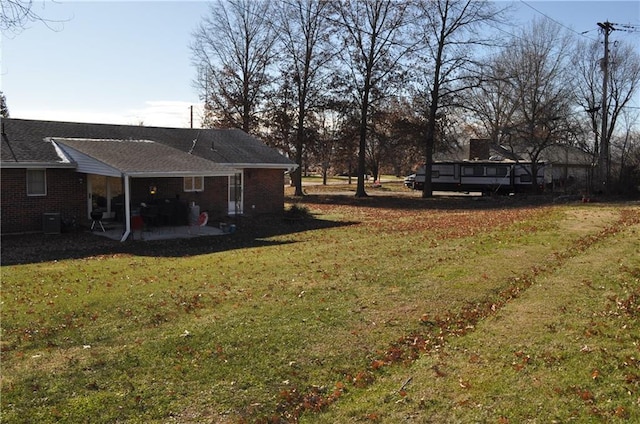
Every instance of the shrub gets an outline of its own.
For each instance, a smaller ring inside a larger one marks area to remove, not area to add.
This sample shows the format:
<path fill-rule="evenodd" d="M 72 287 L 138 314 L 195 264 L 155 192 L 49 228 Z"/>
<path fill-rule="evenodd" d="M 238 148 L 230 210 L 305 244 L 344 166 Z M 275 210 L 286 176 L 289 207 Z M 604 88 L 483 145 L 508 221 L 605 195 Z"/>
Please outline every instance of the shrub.
<path fill-rule="evenodd" d="M 293 204 L 286 210 L 284 215 L 286 219 L 307 219 L 313 217 L 309 210 L 306 206 L 302 206 L 295 204 Z"/>

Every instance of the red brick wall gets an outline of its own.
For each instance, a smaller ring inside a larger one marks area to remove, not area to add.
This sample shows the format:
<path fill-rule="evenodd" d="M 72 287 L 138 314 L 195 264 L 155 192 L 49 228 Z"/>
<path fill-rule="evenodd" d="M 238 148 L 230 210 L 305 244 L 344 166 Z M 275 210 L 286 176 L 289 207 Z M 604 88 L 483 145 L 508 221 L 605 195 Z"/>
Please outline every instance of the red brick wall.
<path fill-rule="evenodd" d="M 201 211 L 207 211 L 212 221 L 222 219 L 228 215 L 228 177 L 206 177 L 204 183 L 204 192 L 183 192 L 183 178 L 132 179 L 132 201 L 136 202 L 145 201 L 150 198 L 149 193 L 149 185 L 155 185 L 157 189 L 156 197 L 160 199 L 168 198 L 173 199 L 178 194 L 181 200 L 190 204 L 194 202 L 199 205 Z M 244 169 L 244 215 L 248 216 L 264 214 L 277 214 L 282 213 L 284 206 L 284 170 L 256 169 Z"/>
<path fill-rule="evenodd" d="M 190 204 L 193 202 L 200 206 L 200 211 L 207 211 L 211 218 L 224 217 L 227 213 L 228 185 L 228 177 L 204 177 L 204 191 L 200 192 L 184 192 L 183 177 L 178 178 L 134 178 L 131 182 L 131 193 L 132 205 L 137 205 L 141 202 L 148 202 L 152 200 L 165 199 L 174 199 L 179 196 L 180 201 Z M 149 194 L 149 186 L 156 186 L 157 192 L 154 197 Z"/>
<path fill-rule="evenodd" d="M 244 174 L 244 214 L 248 216 L 264 214 L 282 214 L 284 206 L 284 171 L 281 169 L 245 169 Z"/>
<path fill-rule="evenodd" d="M 47 192 L 46 196 L 27 196 L 26 189 L 26 169 L 12 169 L 2 168 L 1 173 L 1 234 L 28 232 L 40 232 L 43 228 L 43 213 L 61 213 L 61 219 L 75 218 L 80 222 L 87 218 L 87 185 L 86 176 L 69 169 L 46 169 Z"/>
<path fill-rule="evenodd" d="M 87 179 L 85 174 L 66 169 L 46 169 L 47 196 L 26 196 L 26 169 L 11 169 L 3 168 L 1 174 L 1 233 L 40 232 L 43 228 L 43 213 L 60 213 L 62 219 L 75 217 L 80 224 L 87 220 Z M 228 215 L 228 177 L 205 177 L 204 192 L 183 192 L 183 178 L 132 179 L 131 192 L 133 205 L 150 200 L 149 185 L 157 186 L 156 199 L 175 199 L 177 194 L 186 203 L 196 202 L 202 211 L 207 211 L 212 220 L 220 219 Z M 244 214 L 248 216 L 264 214 L 279 214 L 283 212 L 284 198 L 284 174 L 282 170 L 248 169 L 244 173 Z"/>
<path fill-rule="evenodd" d="M 212 177 L 208 178 L 205 178 L 205 192 L 198 194 L 191 194 L 195 197 L 200 196 L 205 193 L 207 193 L 207 198 L 209 203 L 202 201 L 198 202 L 198 199 L 194 199 L 196 202 L 201 204 L 201 210 L 208 212 L 211 219 L 221 218 L 227 215 L 228 211 L 228 177 Z"/>

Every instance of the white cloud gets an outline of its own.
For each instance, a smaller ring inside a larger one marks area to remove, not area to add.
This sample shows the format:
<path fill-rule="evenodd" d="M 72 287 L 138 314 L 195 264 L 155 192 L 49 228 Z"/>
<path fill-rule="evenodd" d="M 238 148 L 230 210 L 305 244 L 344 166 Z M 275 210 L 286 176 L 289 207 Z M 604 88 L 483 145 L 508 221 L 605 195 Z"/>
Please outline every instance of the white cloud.
<path fill-rule="evenodd" d="M 189 127 L 191 118 L 191 106 L 193 106 L 193 127 L 199 127 L 200 123 L 202 106 L 182 101 L 146 101 L 144 107 L 139 109 L 132 109 L 128 111 L 128 119 L 132 121 L 131 123 L 137 124 L 141 122 L 148 126 L 175 127 Z"/>
<path fill-rule="evenodd" d="M 60 121 L 98 123 L 133 125 L 139 125 L 167 127 L 181 127 L 186 128 L 190 127 L 191 108 L 193 104 L 193 126 L 197 128 L 200 124 L 203 110 L 202 105 L 183 101 L 150 100 L 145 102 L 143 107 L 123 108 L 123 110 L 55 109 L 24 109 L 10 108 L 11 117 L 15 118 Z"/>

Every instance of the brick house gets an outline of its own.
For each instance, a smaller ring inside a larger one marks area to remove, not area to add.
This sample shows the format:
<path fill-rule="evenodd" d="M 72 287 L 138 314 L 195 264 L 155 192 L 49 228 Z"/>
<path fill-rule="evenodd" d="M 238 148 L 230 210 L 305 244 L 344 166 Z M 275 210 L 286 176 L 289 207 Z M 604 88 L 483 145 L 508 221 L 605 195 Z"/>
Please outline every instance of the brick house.
<path fill-rule="evenodd" d="M 128 232 L 132 214 L 138 214 L 141 207 L 151 210 L 167 223 L 180 224 L 185 217 L 184 211 L 191 205 L 208 212 L 211 221 L 233 215 L 251 216 L 282 213 L 284 205 L 284 172 L 296 169 L 294 163 L 256 138 L 238 129 L 189 129 L 27 120 L 2 118 L 0 165 L 1 169 L 1 234 L 43 231 L 43 223 L 47 216 L 59 216 L 62 221 L 73 218 L 80 222 L 88 222 L 93 211 L 99 210 L 104 217 L 122 221 Z"/>

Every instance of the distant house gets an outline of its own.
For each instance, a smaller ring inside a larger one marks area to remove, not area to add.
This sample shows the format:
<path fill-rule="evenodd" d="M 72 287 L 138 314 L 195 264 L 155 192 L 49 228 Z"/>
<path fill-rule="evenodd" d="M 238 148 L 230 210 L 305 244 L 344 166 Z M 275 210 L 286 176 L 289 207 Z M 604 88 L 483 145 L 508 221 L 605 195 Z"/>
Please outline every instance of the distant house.
<path fill-rule="evenodd" d="M 43 220 L 48 216 L 59 216 L 62 221 L 72 219 L 82 222 L 89 220 L 92 212 L 99 211 L 103 217 L 119 220 L 130 230 L 131 218 L 143 208 L 153 212 L 153 218 L 168 224 L 185 223 L 187 205 L 195 206 L 213 219 L 236 215 L 282 214 L 284 203 L 284 172 L 296 169 L 294 163 L 256 138 L 238 129 L 189 129 L 8 119 L 2 119 L 0 164 L 1 168 L 1 234 L 43 231 Z"/>
<path fill-rule="evenodd" d="M 580 193 L 587 192 L 592 180 L 594 171 L 592 155 L 576 147 L 557 144 L 550 144 L 540 154 L 539 161 L 545 163 L 545 179 L 548 183 L 547 189 L 554 192 L 573 193 Z M 468 160 L 500 160 L 504 159 L 517 161 L 529 159 L 525 153 L 516 154 L 505 148 L 486 139 L 471 139 L 469 145 Z"/>
<path fill-rule="evenodd" d="M 594 169 L 593 156 L 576 147 L 560 145 L 550 145 L 541 153 L 541 160 L 551 165 L 551 177 L 552 185 L 551 189 L 555 192 L 559 192 L 577 194 L 582 194 L 588 192 L 592 184 Z"/>

